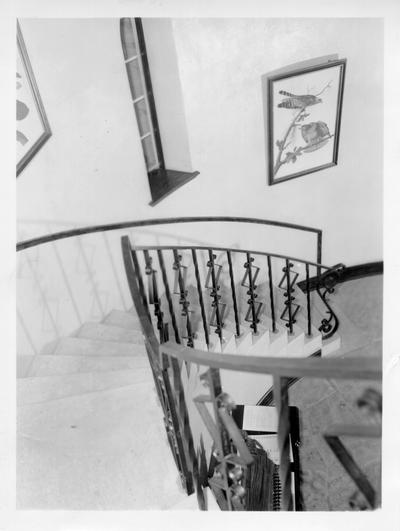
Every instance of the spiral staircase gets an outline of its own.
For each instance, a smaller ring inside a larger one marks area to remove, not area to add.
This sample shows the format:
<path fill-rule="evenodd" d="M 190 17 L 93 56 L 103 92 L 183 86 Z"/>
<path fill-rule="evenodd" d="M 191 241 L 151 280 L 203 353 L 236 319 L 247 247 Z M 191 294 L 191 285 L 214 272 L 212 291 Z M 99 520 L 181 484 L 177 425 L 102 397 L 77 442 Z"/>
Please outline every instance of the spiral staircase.
<path fill-rule="evenodd" d="M 130 311 L 112 310 L 99 322 L 86 322 L 72 334 L 47 344 L 38 355 L 18 357 L 17 377 L 18 434 L 17 441 L 17 504 L 19 509 L 108 510 L 245 510 L 241 480 L 231 482 L 232 467 L 242 470 L 252 465 L 240 433 L 230 419 L 235 404 L 251 405 L 273 403 L 277 409 L 283 487 L 289 454 L 282 443 L 289 428 L 285 410 L 288 405 L 288 389 L 301 377 L 331 378 L 376 379 L 379 374 L 375 365 L 366 365 L 364 373 L 351 358 L 341 366 L 334 360 L 343 355 L 338 327 L 339 320 L 328 299 L 343 270 L 343 266 L 332 268 L 284 257 L 231 249 L 134 247 L 125 236 L 121 241 L 126 271 L 134 306 Z M 262 282 L 261 257 L 266 259 L 268 274 Z M 288 487 L 283 494 L 288 509 L 292 508 Z M 377 437 L 378 431 L 371 430 L 365 437 Z M 375 505 L 375 496 L 368 497 L 369 506 Z M 346 316 L 339 317 L 346 330 Z M 313 266 L 317 276 L 309 276 Z M 243 279 L 237 279 L 244 266 Z M 239 259 L 245 252 L 245 263 Z"/>

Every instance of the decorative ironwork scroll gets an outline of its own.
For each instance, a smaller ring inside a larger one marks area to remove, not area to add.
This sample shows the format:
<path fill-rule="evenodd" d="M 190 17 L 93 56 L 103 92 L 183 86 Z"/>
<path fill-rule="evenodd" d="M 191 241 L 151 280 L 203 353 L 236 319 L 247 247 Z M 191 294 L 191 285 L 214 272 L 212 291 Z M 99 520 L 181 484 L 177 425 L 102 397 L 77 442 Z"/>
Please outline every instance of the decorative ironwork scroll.
<path fill-rule="evenodd" d="M 249 297 L 247 303 L 249 304 L 249 308 L 245 318 L 245 321 L 251 322 L 250 327 L 256 335 L 257 333 L 257 326 L 260 321 L 259 316 L 263 304 L 255 301 L 258 296 L 256 292 L 257 287 L 255 283 L 260 269 L 258 266 L 253 265 L 254 259 L 249 253 L 246 253 L 247 260 L 243 266 L 246 270 L 245 274 L 242 280 L 241 285 L 248 288 L 246 293 Z"/>
<path fill-rule="evenodd" d="M 186 318 L 186 323 L 187 337 L 184 339 L 187 339 L 187 346 L 194 347 L 195 334 L 193 333 L 190 319 L 190 315 L 191 311 L 189 310 L 190 302 L 187 297 L 188 293 L 185 283 L 186 275 L 186 266 L 182 266 L 182 255 L 178 254 L 177 250 L 175 248 L 173 251 L 174 260 L 173 267 L 176 273 L 175 281 L 175 285 L 177 289 L 174 289 L 175 293 L 180 294 L 179 303 L 182 308 L 181 315 Z"/>
<path fill-rule="evenodd" d="M 325 340 L 333 336 L 339 327 L 339 320 L 328 301 L 328 296 L 333 293 L 334 293 L 336 285 L 340 280 L 345 268 L 344 264 L 337 264 L 319 277 L 319 284 L 317 288 L 317 292 L 327 309 L 328 318 L 322 319 L 319 331 L 323 333 L 322 339 Z"/>

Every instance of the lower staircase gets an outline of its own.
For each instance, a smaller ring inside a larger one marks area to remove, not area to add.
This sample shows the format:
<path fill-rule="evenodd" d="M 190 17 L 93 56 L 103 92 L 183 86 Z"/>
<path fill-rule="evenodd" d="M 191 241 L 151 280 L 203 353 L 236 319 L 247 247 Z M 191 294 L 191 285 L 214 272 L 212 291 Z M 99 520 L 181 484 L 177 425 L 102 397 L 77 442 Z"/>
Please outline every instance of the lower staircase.
<path fill-rule="evenodd" d="M 17 504 L 19 509 L 100 510 L 170 509 L 174 510 L 185 509 L 198 510 L 196 495 L 187 496 L 182 487 L 167 439 L 163 423 L 163 414 L 158 400 L 138 318 L 135 313 L 112 310 L 101 323 L 85 323 L 73 336 L 65 337 L 45 347 L 39 356 L 18 356 L 17 379 L 18 428 L 17 433 Z M 215 340 L 211 349 L 230 353 L 260 355 L 267 350 L 270 355 L 310 355 L 312 350 L 321 348 L 320 335 L 309 341 L 295 332 L 291 338 L 283 327 L 279 327 L 275 335 L 263 329 L 256 338 L 250 331 L 238 340 L 230 330 L 231 326 L 228 320 L 225 325 L 223 347 Z M 270 385 L 269 375 L 245 375 L 247 385 L 243 386 L 243 375 L 230 371 L 221 371 L 223 385 L 239 403 L 255 404 Z M 208 510 L 220 510 L 210 492 L 207 500 Z M 200 348 L 203 342 L 198 331 L 195 347 Z"/>
<path fill-rule="evenodd" d="M 101 323 L 85 323 L 73 337 L 66 337 L 44 350 L 44 354 L 36 356 L 21 356 L 18 360 L 17 401 L 18 405 L 17 454 L 17 505 L 19 509 L 98 510 L 173 509 L 197 509 L 196 496 L 188 497 L 181 487 L 179 477 L 168 443 L 163 423 L 162 412 L 155 392 L 153 379 L 146 355 L 138 319 L 133 313 L 113 310 Z M 210 510 L 213 501 L 210 496 Z"/>

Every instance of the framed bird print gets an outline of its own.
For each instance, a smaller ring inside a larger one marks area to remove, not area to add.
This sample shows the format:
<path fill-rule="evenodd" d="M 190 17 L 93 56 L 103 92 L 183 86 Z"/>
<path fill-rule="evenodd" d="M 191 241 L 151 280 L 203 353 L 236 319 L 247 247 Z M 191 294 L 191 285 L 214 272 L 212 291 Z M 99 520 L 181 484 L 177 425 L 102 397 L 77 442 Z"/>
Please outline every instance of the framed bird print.
<path fill-rule="evenodd" d="M 49 125 L 32 69 L 24 42 L 19 24 L 17 24 L 17 58 L 16 81 L 17 94 L 16 99 L 16 117 L 17 121 L 16 140 L 17 162 L 17 177 L 51 135 L 51 131 Z"/>
<path fill-rule="evenodd" d="M 341 116 L 346 60 L 342 59 L 291 71 L 286 73 L 269 77 L 267 81 L 268 122 L 268 179 L 269 185 L 275 184 L 321 170 L 337 164 Z"/>

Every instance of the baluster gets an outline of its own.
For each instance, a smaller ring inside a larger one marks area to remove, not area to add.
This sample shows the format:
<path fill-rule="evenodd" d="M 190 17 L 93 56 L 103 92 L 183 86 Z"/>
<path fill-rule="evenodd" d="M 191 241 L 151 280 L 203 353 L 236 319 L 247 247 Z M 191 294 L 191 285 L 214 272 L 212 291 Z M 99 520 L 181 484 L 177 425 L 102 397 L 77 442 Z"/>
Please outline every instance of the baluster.
<path fill-rule="evenodd" d="M 132 260 L 138 282 L 139 291 L 141 296 L 142 302 L 148 318 L 151 323 L 151 317 L 147 299 L 144 286 L 142 274 L 137 255 L 136 250 L 132 249 L 131 252 Z"/>
<path fill-rule="evenodd" d="M 148 281 L 147 283 L 148 285 L 148 291 L 147 289 L 148 297 L 148 303 L 152 305 L 154 304 L 153 282 L 152 279 L 152 258 L 151 258 L 148 250 L 144 250 L 143 252 L 145 264 L 145 273 L 147 277 Z"/>
<path fill-rule="evenodd" d="M 237 303 L 235 286 L 233 270 L 232 264 L 231 251 L 227 251 L 228 264 L 229 268 L 230 279 L 231 287 L 231 291 L 233 304 L 235 320 L 236 328 L 236 336 L 239 337 L 240 335 L 240 326 L 238 310 Z"/>
<path fill-rule="evenodd" d="M 143 250 L 146 265 L 145 272 L 148 277 L 148 284 L 149 302 L 154 305 L 154 314 L 157 320 L 157 328 L 159 331 L 160 339 L 160 343 L 163 343 L 168 340 L 168 326 L 163 321 L 163 313 L 161 309 L 161 302 L 158 295 L 158 291 L 156 273 L 152 266 L 152 258 L 147 250 Z"/>
<path fill-rule="evenodd" d="M 333 336 L 339 327 L 339 320 L 333 309 L 328 302 L 327 297 L 335 292 L 335 286 L 340 280 L 345 268 L 344 264 L 337 264 L 323 274 L 318 277 L 317 293 L 327 308 L 328 319 L 323 318 L 320 325 L 319 330 L 325 334 L 321 338 L 325 340 Z M 322 294 L 321 289 L 325 289 Z"/>
<path fill-rule="evenodd" d="M 230 512 L 232 509 L 232 496 L 230 491 L 228 473 L 226 461 L 222 458 L 232 453 L 232 449 L 229 435 L 219 415 L 219 397 L 223 396 L 219 370 L 214 368 L 209 368 L 206 374 L 211 398 L 218 437 L 216 442 L 217 446 L 214 454 L 219 463 L 218 470 L 221 475 L 221 481 L 227 496 L 227 507 Z"/>
<path fill-rule="evenodd" d="M 185 441 L 182 437 L 178 414 L 176 408 L 174 394 L 172 390 L 167 368 L 165 367 L 166 363 L 165 357 L 163 357 L 163 363 L 164 367 L 162 371 L 161 381 L 164 387 L 165 395 L 165 410 L 166 414 L 165 423 L 168 436 L 174 456 L 178 464 L 178 468 L 181 475 L 182 482 L 188 494 L 190 494 L 194 492 L 192 474 L 189 470 L 184 445 Z"/>
<path fill-rule="evenodd" d="M 307 263 L 305 264 L 306 272 L 306 285 L 307 305 L 307 312 L 308 332 L 308 336 L 312 336 L 311 319 L 311 310 L 310 293 L 309 278 L 310 280 L 309 273 L 309 264 Z"/>
<path fill-rule="evenodd" d="M 246 277 L 248 277 L 248 286 L 249 288 L 247 292 L 249 296 L 248 302 L 251 313 L 251 320 L 252 322 L 250 326 L 255 334 L 257 334 L 257 323 L 259 322 L 258 315 L 261 308 L 261 303 L 259 303 L 257 311 L 256 310 L 256 304 L 255 300 L 258 296 L 255 292 L 255 280 L 258 274 L 259 268 L 257 268 L 253 278 L 252 266 L 252 262 L 255 260 L 251 256 L 249 252 L 246 252 L 247 262 L 243 265 L 246 270 L 246 274 L 242 282 L 242 286 L 246 286 Z M 246 321 L 248 318 L 246 315 Z"/>
<path fill-rule="evenodd" d="M 207 348 L 209 347 L 209 334 L 208 327 L 205 310 L 201 283 L 198 265 L 197 256 L 195 249 L 192 249 L 192 255 L 195 272 L 197 287 L 198 295 L 201 311 L 202 320 L 205 337 Z"/>
<path fill-rule="evenodd" d="M 167 275 L 163 256 L 161 248 L 157 250 L 158 260 L 160 265 L 164 287 L 169 309 L 170 317 L 171 315 L 172 326 L 174 330 L 175 338 L 176 342 L 179 344 L 181 343 L 175 314 Z"/>
<path fill-rule="evenodd" d="M 215 275 L 214 261 L 216 257 L 213 253 L 212 249 L 208 249 L 209 260 L 207 263 L 207 267 L 209 267 L 209 274 L 211 275 L 212 287 L 210 292 L 210 296 L 214 299 L 211 305 L 215 309 L 216 329 L 215 331 L 219 338 L 222 344 L 222 325 L 223 327 L 219 306 L 219 301 L 221 297 L 218 293 L 220 287 L 217 283 L 216 273 Z"/>
<path fill-rule="evenodd" d="M 194 481 L 195 479 L 197 497 L 200 509 L 205 510 L 206 504 L 201 482 L 197 454 L 195 450 L 193 437 L 190 425 L 189 415 L 185 399 L 185 395 L 181 377 L 180 367 L 177 359 L 169 356 L 169 362 L 173 373 L 174 391 L 178 406 L 178 411 L 182 425 L 183 437 L 183 441 L 186 447 L 191 465 Z"/>
<path fill-rule="evenodd" d="M 296 322 L 295 317 L 300 308 L 299 304 L 293 304 L 295 297 L 291 295 L 295 291 L 293 287 L 299 275 L 296 271 L 293 275 L 292 279 L 290 275 L 293 264 L 286 258 L 286 266 L 282 270 L 284 274 L 278 286 L 280 288 L 284 290 L 284 296 L 287 300 L 284 302 L 285 308 L 281 316 L 281 319 L 287 321 L 286 325 L 289 329 L 289 333 L 293 335 L 293 326 Z M 285 317 L 288 312 L 288 318 Z M 287 284 L 284 288 L 283 284 Z"/>
<path fill-rule="evenodd" d="M 180 297 L 179 302 L 182 307 L 182 316 L 186 318 L 186 327 L 188 336 L 187 339 L 188 341 L 186 345 L 193 348 L 194 346 L 193 340 L 195 335 L 193 334 L 189 315 L 190 313 L 189 307 L 190 303 L 187 298 L 188 293 L 185 286 L 185 282 L 182 275 L 181 268 L 182 267 L 181 262 L 182 256 L 178 254 L 177 249 L 173 249 L 174 263 L 173 268 L 177 273 L 178 282 L 180 293 Z"/>
<path fill-rule="evenodd" d="M 291 482 L 290 443 L 290 422 L 289 411 L 288 388 L 288 382 L 286 378 L 274 376 L 273 391 L 274 399 L 277 410 L 278 418 L 278 442 L 280 457 L 280 461 L 279 474 L 282 487 L 281 510 L 285 511 L 289 511 L 293 510 L 293 506 Z"/>
<path fill-rule="evenodd" d="M 269 285 L 270 301 L 271 317 L 272 321 L 272 330 L 274 334 L 277 331 L 276 326 L 275 308 L 274 301 L 274 293 L 272 275 L 271 258 L 269 255 L 267 256 L 268 268 Z"/>
<path fill-rule="evenodd" d="M 289 333 L 293 335 L 293 328 L 292 307 L 292 301 L 293 299 L 291 295 L 292 289 L 291 291 L 290 272 L 290 267 L 293 265 L 288 261 L 290 260 L 286 259 L 286 266 L 285 270 L 286 274 L 287 296 L 287 301 L 286 301 L 288 312 L 288 317 L 289 321 L 288 323 Z"/>

